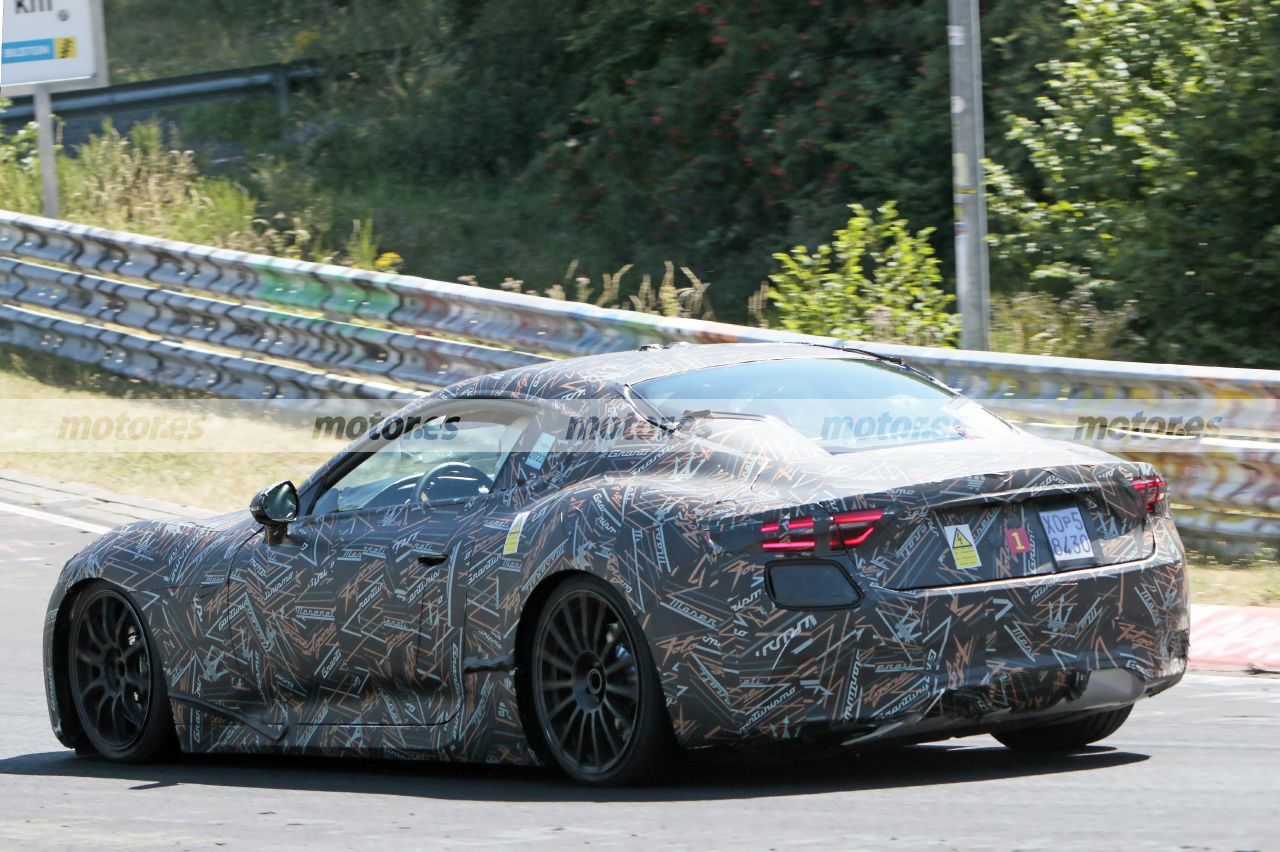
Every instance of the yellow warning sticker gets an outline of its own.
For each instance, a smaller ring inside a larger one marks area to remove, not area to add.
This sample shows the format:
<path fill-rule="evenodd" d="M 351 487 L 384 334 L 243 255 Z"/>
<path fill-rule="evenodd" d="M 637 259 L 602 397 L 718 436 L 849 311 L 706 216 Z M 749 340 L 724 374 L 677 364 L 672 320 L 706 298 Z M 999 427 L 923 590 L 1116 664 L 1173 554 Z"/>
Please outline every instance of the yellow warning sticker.
<path fill-rule="evenodd" d="M 78 54 L 77 47 L 77 41 L 75 37 L 63 37 L 55 39 L 55 56 L 59 59 L 71 59 L 76 58 Z"/>
<path fill-rule="evenodd" d="M 943 530 L 957 569 L 972 569 L 981 567 L 981 561 L 976 546 L 976 540 L 970 528 L 967 524 L 946 526 Z"/>
<path fill-rule="evenodd" d="M 510 555 L 517 553 L 523 526 L 529 512 L 523 512 L 516 515 L 506 536 L 503 549 L 503 556 Z"/>

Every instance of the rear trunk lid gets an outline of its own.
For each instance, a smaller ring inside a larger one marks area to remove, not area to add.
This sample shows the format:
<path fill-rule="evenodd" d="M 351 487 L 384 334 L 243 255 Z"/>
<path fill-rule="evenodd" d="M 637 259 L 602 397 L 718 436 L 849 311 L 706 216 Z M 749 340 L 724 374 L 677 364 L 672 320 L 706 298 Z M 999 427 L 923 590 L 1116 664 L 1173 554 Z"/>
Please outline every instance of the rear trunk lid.
<path fill-rule="evenodd" d="M 1120 460 L 1087 448 L 1032 437 L 1006 441 L 962 440 L 851 453 L 795 463 L 786 477 L 793 488 L 805 479 L 822 495 L 815 501 L 832 517 L 878 509 L 884 516 L 859 545 L 846 547 L 859 573 L 890 589 L 909 590 L 1032 576 L 1132 561 L 1150 556 L 1155 542 L 1148 529 L 1145 498 L 1132 488 L 1131 479 L 1151 472 L 1145 466 Z M 839 551 L 841 536 L 821 536 Z"/>

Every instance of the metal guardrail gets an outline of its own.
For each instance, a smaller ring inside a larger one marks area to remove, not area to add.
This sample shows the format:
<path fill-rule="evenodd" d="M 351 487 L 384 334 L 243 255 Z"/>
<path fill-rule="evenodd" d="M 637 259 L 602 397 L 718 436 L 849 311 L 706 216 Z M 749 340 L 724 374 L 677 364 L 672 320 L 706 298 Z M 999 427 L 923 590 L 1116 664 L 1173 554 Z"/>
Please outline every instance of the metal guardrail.
<path fill-rule="evenodd" d="M 158 109 L 203 103 L 255 94 L 275 94 L 281 112 L 287 112 L 290 88 L 296 83 L 330 76 L 331 72 L 319 61 L 305 60 L 300 62 L 254 66 L 122 84 L 78 92 L 56 93 L 52 97 L 53 110 L 62 118 L 72 119 L 87 115 L 105 115 L 141 109 Z M 0 115 L 0 122 L 8 127 L 34 120 L 34 106 L 30 97 L 17 97 Z"/>
<path fill-rule="evenodd" d="M 392 398 L 480 373 L 558 357 L 628 349 L 654 342 L 802 341 L 832 343 L 836 340 L 711 322 L 661 317 L 438 281 L 272 258 L 0 212 L 0 301 L 0 342 L 49 351 L 117 373 L 235 398 L 310 397 Z M 1103 447 L 1152 461 L 1169 475 L 1180 505 L 1180 526 L 1191 535 L 1241 542 L 1280 541 L 1280 371 L 1127 363 L 865 343 L 865 348 L 904 359 L 1042 434 L 1070 439 L 1075 423 L 1062 401 L 1129 402 L 1150 408 L 1190 400 L 1221 420 L 1220 434 L 1191 453 L 1181 451 L 1172 437 L 1157 435 Z"/>
<path fill-rule="evenodd" d="M 513 351 L 415 335 L 404 332 L 235 303 L 175 291 L 152 288 L 70 270 L 0 257 L 0 296 L 32 307 L 53 309 L 83 318 L 148 332 L 162 338 L 209 344 L 247 355 L 298 362 L 309 367 L 341 370 L 356 375 L 376 373 L 397 386 L 441 385 L 462 376 L 521 366 L 541 359 Z"/>

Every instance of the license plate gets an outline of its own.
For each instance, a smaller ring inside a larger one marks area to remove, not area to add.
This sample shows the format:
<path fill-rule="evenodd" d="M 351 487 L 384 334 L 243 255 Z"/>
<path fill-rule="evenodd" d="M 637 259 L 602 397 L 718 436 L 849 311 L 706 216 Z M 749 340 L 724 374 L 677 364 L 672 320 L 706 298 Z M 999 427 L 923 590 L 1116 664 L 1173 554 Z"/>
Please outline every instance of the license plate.
<path fill-rule="evenodd" d="M 1066 508 L 1039 512 L 1042 524 L 1047 534 L 1054 559 L 1057 564 L 1081 562 L 1095 558 L 1088 530 L 1078 507 L 1073 506 Z"/>

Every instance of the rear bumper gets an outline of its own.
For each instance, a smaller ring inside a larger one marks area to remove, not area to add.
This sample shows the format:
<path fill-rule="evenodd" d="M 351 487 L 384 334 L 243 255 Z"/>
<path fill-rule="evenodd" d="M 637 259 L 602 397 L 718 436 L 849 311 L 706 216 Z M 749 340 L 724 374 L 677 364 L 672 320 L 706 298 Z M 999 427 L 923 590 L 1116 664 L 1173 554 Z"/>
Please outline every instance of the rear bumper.
<path fill-rule="evenodd" d="M 1182 672 L 1146 682 L 1132 671 L 1111 668 L 1079 673 L 1075 685 L 1060 693 L 1046 693 L 1043 699 L 1027 707 L 1003 705 L 986 706 L 979 710 L 966 701 L 973 690 L 962 688 L 959 692 L 967 699 L 958 703 L 952 700 L 958 691 L 943 690 L 927 708 L 880 721 L 864 720 L 850 724 L 825 722 L 806 725 L 795 737 L 797 744 L 827 748 L 914 743 L 1022 728 L 1048 723 L 1065 722 L 1094 711 L 1112 709 L 1128 705 L 1171 686 L 1181 679 Z M 993 686 L 994 693 L 1005 691 L 1005 686 Z M 763 742 L 754 737 L 755 744 Z"/>
<path fill-rule="evenodd" d="M 857 606 L 844 610 L 803 612 L 777 609 L 768 603 L 741 614 L 704 646 L 717 646 L 717 667 L 707 659 L 683 660 L 679 668 L 698 682 L 668 700 L 679 738 L 689 748 L 755 741 L 815 740 L 845 745 L 884 740 L 923 740 L 1012 727 L 1130 703 L 1174 685 L 1186 669 L 1189 621 L 1187 583 L 1181 545 L 1170 525 L 1157 531 L 1155 551 L 1148 560 L 1027 578 L 905 592 L 887 590 L 859 580 L 864 597 Z"/>

